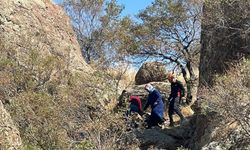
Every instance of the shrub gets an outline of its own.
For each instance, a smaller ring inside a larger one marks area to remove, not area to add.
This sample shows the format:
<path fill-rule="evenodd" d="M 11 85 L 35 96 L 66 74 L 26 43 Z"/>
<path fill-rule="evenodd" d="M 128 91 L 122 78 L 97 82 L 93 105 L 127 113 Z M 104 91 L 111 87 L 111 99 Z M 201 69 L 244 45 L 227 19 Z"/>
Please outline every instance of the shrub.
<path fill-rule="evenodd" d="M 109 111 L 111 102 L 116 101 L 116 91 L 114 78 L 110 77 L 104 70 L 98 70 L 90 75 L 82 73 L 73 73 L 65 67 L 68 64 L 60 57 L 52 55 L 42 55 L 39 49 L 28 44 L 27 40 L 27 46 L 25 50 L 25 54 L 18 58 L 16 54 L 18 50 L 8 50 L 11 46 L 3 45 L 6 47 L 0 47 L 2 54 L 0 57 L 0 96 L 10 102 L 5 103 L 5 107 L 10 113 L 16 125 L 19 129 L 24 145 L 25 149 L 68 149 L 72 148 L 79 149 L 113 149 L 120 146 L 116 139 L 122 136 L 124 124 L 120 116 L 117 116 Z M 88 136 L 78 142 L 71 133 L 72 132 L 87 132 Z"/>
<path fill-rule="evenodd" d="M 238 125 L 233 127 L 236 132 L 236 130 L 240 128 L 242 138 L 235 138 L 233 142 L 244 145 L 244 141 L 245 143 L 250 137 L 250 123 L 249 125 L 250 120 L 249 116 L 250 114 L 249 109 L 250 111 L 250 105 L 249 101 L 250 97 L 250 91 L 249 87 L 247 83 L 250 78 L 250 69 L 249 67 L 250 63 L 250 59 L 243 60 L 244 61 L 227 71 L 226 75 L 217 76 L 215 81 L 215 85 L 209 89 L 203 90 L 202 94 L 206 95 L 207 99 L 203 104 L 203 112 L 211 112 L 211 111 L 219 113 L 223 117 L 223 121 L 219 125 L 225 131 L 218 133 L 217 137 L 223 138 L 227 139 L 230 134 L 226 137 L 226 130 L 233 128 L 229 127 L 236 124 Z"/>

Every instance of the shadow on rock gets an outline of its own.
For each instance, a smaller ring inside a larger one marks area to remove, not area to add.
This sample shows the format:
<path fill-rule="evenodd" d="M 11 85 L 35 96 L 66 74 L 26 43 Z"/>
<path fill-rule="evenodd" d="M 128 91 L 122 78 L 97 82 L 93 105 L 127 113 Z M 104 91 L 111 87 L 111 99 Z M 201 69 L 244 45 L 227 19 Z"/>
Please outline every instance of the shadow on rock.
<path fill-rule="evenodd" d="M 134 132 L 134 133 L 139 141 L 140 141 L 140 149 L 145 150 L 153 148 L 160 149 L 175 150 L 181 147 L 187 148 L 188 146 L 188 144 L 192 136 L 192 133 L 189 131 L 192 131 L 191 128 L 189 121 L 187 121 L 187 122 L 181 125 L 180 126 L 163 128 L 163 129 L 157 126 L 158 127 L 154 127 L 151 129 L 136 129 Z"/>

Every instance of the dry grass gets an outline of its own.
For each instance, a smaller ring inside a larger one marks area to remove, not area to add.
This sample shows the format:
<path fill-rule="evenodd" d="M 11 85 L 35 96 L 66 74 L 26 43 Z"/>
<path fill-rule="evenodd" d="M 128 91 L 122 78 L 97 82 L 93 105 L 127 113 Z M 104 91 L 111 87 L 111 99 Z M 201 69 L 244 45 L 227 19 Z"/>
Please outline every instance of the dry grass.
<path fill-rule="evenodd" d="M 227 139 L 228 134 L 229 136 L 229 131 L 235 130 L 240 128 L 243 133 L 242 135 L 243 139 L 237 139 L 243 141 L 233 141 L 239 143 L 248 141 L 250 137 L 250 117 L 249 119 L 250 111 L 249 113 L 250 107 L 250 85 L 250 59 L 243 60 L 244 61 L 227 71 L 227 74 L 221 76 L 217 76 L 214 87 L 205 90 L 204 89 L 202 93 L 206 100 L 202 105 L 204 113 L 214 111 L 219 113 L 223 117 L 223 121 L 220 125 L 223 132 L 219 132 L 216 136 L 220 139 L 223 138 Z"/>
<path fill-rule="evenodd" d="M 26 149 L 99 149 L 115 149 L 120 146 L 115 139 L 123 134 L 122 127 L 123 123 L 120 118 L 115 115 L 110 113 L 109 108 L 109 104 L 116 99 L 116 91 L 114 87 L 115 80 L 101 70 L 95 72 L 88 76 L 85 74 L 72 73 L 65 67 L 67 63 L 62 57 L 40 55 L 40 51 L 37 47 L 30 45 L 27 40 L 28 49 L 25 49 L 26 53 L 22 58 L 21 64 L 17 57 L 17 51 L 10 45 L 5 44 L 0 46 L 1 55 L 0 58 L 0 97 L 16 125 L 19 129 L 24 145 Z M 88 138 L 81 139 L 78 141 L 70 134 L 73 132 L 79 133 L 82 132 L 88 132 Z"/>
<path fill-rule="evenodd" d="M 132 84 L 133 83 L 134 83 L 136 72 L 133 68 L 127 68 L 127 69 L 123 66 L 119 66 L 121 67 L 113 68 L 109 68 L 107 72 L 110 75 L 116 80 L 120 80 L 122 88 L 123 87 L 125 87 Z"/>

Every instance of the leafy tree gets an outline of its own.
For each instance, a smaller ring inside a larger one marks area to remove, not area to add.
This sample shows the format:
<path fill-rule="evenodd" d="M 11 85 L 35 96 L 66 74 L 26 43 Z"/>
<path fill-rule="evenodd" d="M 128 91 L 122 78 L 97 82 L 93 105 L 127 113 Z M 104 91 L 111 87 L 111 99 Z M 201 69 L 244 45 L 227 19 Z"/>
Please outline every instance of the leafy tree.
<path fill-rule="evenodd" d="M 121 29 L 119 25 L 120 19 L 120 15 L 124 7 L 117 4 L 116 0 L 79 0 L 81 1 L 75 0 L 64 0 L 63 5 L 66 11 L 70 17 L 72 21 L 73 27 L 76 34 L 81 47 L 82 53 L 88 64 L 94 61 L 98 63 L 104 64 L 110 63 L 110 61 L 117 57 L 118 53 L 116 53 L 115 40 L 118 36 L 119 29 Z"/>
<path fill-rule="evenodd" d="M 191 98 L 192 85 L 198 84 L 197 77 L 194 72 L 194 68 L 198 60 L 199 53 L 200 27 L 201 3 L 196 1 L 187 0 L 156 0 L 138 15 L 142 22 L 133 28 L 132 32 L 133 31 L 138 48 L 131 53 L 145 57 L 152 57 L 163 61 L 170 64 L 173 68 L 181 71 L 186 82 L 188 86 L 188 97 Z M 190 78 L 187 77 L 187 72 L 190 76 Z"/>
<path fill-rule="evenodd" d="M 115 80 L 115 86 L 117 94 L 119 91 L 120 82 L 125 75 L 128 70 L 129 63 L 129 59 L 127 59 L 127 52 L 132 42 L 131 34 L 129 30 L 133 22 L 128 16 L 121 18 L 121 13 L 124 7 L 117 4 L 116 0 L 83 0 L 79 1 L 73 0 L 64 0 L 63 5 L 66 11 L 70 17 L 72 21 L 73 27 L 78 39 L 79 44 L 80 44 L 83 56 L 87 63 L 91 64 L 100 69 L 104 69 L 109 78 Z M 112 76 L 112 73 L 107 71 L 110 67 L 118 72 L 119 76 Z"/>

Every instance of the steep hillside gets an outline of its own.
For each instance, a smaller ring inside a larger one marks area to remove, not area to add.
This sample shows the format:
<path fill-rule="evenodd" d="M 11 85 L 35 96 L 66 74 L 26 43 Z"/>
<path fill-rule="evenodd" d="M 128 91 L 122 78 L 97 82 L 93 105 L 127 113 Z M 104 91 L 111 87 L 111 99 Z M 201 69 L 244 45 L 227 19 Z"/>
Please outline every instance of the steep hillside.
<path fill-rule="evenodd" d="M 182 110 L 188 120 L 179 126 L 178 117 L 174 119 L 176 123 L 176 127 L 169 127 L 165 124 L 160 128 L 156 127 L 152 129 L 139 128 L 127 130 L 128 121 L 122 116 L 127 108 L 121 111 L 112 109 L 117 97 L 117 91 L 112 77 L 106 75 L 104 71 L 94 69 L 85 63 L 81 56 L 80 48 L 75 35 L 70 25 L 70 21 L 61 8 L 52 4 L 50 0 L 0 0 L 0 115 L 0 124 L 1 128 L 0 137 L 0 149 L 58 149 L 62 150 L 75 149 L 99 149 L 104 150 L 121 149 L 182 149 L 187 148 L 196 150 L 201 149 L 249 149 L 250 142 L 249 129 L 250 69 L 249 33 L 250 7 L 249 0 L 240 0 L 228 1 L 216 0 L 212 2 L 204 1 L 204 17 L 202 25 L 202 42 L 200 72 L 200 83 L 198 99 L 193 106 L 195 113 L 188 107 Z M 126 89 L 125 102 L 130 95 L 137 95 L 141 97 L 144 103 L 148 93 L 144 90 L 144 85 L 133 85 Z M 159 88 L 166 101 L 169 91 L 169 83 L 159 82 L 151 83 Z M 164 117 L 168 118 L 166 110 Z M 140 119 L 141 125 L 145 121 Z"/>
<path fill-rule="evenodd" d="M 96 71 L 87 65 L 81 56 L 80 48 L 75 35 L 71 27 L 69 19 L 61 8 L 52 4 L 50 0 L 0 0 L 0 49 L 1 53 L 0 58 L 0 97 L 5 108 L 1 107 L 1 111 L 4 117 L 0 118 L 1 125 L 8 127 L 7 132 L 1 132 L 0 149 L 6 149 L 2 143 L 13 143 L 12 145 L 21 146 L 21 141 L 19 137 L 19 132 L 23 145 L 24 149 L 61 149 L 92 148 L 112 146 L 98 143 L 98 138 L 103 141 L 110 140 L 110 131 L 106 129 L 117 126 L 116 116 L 107 118 L 110 114 L 108 103 L 115 99 L 115 90 L 111 79 L 100 71 Z M 14 124 L 19 131 L 14 128 Z"/>
<path fill-rule="evenodd" d="M 192 126 L 193 130 L 193 138 L 190 142 L 190 147 L 197 149 L 240 149 L 249 149 L 250 144 L 249 139 L 250 141 L 250 127 L 249 123 L 250 121 L 249 117 L 250 103 L 250 88 L 249 84 L 250 78 L 250 59 L 248 58 L 237 65 L 230 68 L 225 75 L 217 76 L 214 82 L 213 88 L 207 88 L 201 89 L 202 93 L 199 93 L 199 97 L 194 108 L 195 113 L 192 120 L 193 120 Z"/>

